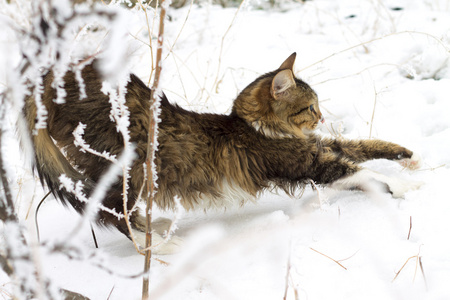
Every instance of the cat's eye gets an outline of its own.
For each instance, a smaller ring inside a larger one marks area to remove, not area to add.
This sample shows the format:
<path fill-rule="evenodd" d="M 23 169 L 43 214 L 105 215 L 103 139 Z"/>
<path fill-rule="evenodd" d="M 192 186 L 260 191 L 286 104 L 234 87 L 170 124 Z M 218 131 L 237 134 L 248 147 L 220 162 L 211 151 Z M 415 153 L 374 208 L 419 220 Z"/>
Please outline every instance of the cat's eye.
<path fill-rule="evenodd" d="M 313 104 L 308 107 L 303 108 L 298 111 L 295 113 L 291 115 L 293 117 L 298 115 L 309 109 L 311 112 L 316 113 L 315 108 L 314 110 L 314 106 Z"/>
<path fill-rule="evenodd" d="M 293 117 L 298 115 L 311 108 L 310 106 L 309 108 L 307 107 L 305 108 L 300 109 L 298 112 L 297 112 L 291 115 Z"/>

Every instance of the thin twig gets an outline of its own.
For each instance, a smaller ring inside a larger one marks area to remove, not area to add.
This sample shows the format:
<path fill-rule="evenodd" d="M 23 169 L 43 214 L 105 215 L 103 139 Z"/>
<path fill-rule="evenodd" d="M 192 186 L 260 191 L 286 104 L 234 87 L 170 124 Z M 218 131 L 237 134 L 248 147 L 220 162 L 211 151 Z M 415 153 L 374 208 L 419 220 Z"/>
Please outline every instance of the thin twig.
<path fill-rule="evenodd" d="M 6 171 L 3 164 L 3 155 L 0 155 L 0 176 L 1 184 L 3 188 L 3 197 L 0 198 L 0 218 L 3 222 L 10 221 L 17 222 L 18 224 L 18 219 L 14 208 L 14 204 L 10 187 L 7 176 Z M 3 132 L 0 127 L 0 146 L 4 146 L 2 144 Z M 0 117 L 3 119 L 4 114 L 2 112 Z"/>
<path fill-rule="evenodd" d="M 315 82 L 310 85 L 315 87 L 315 86 L 326 83 L 332 81 L 340 80 L 356 76 L 361 75 L 362 73 L 367 71 L 373 68 L 385 66 L 391 66 L 396 67 L 400 69 L 402 67 L 398 64 L 390 63 L 381 63 L 373 65 L 372 65 L 365 68 L 357 72 L 342 76 L 333 78 L 329 78 L 324 80 L 320 82 Z"/>
<path fill-rule="evenodd" d="M 139 4 L 145 15 L 147 27 L 149 43 L 148 45 L 149 47 L 151 58 L 151 63 L 152 65 L 150 74 L 149 79 L 149 85 L 153 74 L 154 69 L 153 54 L 152 35 L 152 31 L 150 28 L 149 20 L 146 7 L 144 7 L 141 0 L 139 0 Z"/>
<path fill-rule="evenodd" d="M 179 31 L 177 36 L 171 46 L 169 51 L 165 57 L 164 59 L 165 61 L 173 50 L 184 28 L 187 22 L 190 15 L 191 9 L 193 5 L 194 0 L 191 0 L 190 6 L 185 19 L 180 30 Z"/>
<path fill-rule="evenodd" d="M 3 128 L 0 127 L 0 181 L 3 193 L 0 196 L 0 222 L 13 224 L 17 227 L 17 231 L 14 234 L 16 239 L 13 243 L 17 246 L 12 246 L 11 242 L 7 240 L 5 244 L 6 256 L 6 263 L 1 261 L 3 261 L 3 256 L 0 261 L 0 265 L 5 272 L 12 272 L 12 277 L 16 277 L 16 281 L 25 281 L 20 283 L 20 291 L 24 294 L 30 294 L 40 299 L 48 295 L 49 291 L 48 286 L 44 284 L 45 279 L 43 278 L 42 271 L 39 265 L 36 257 L 33 257 L 29 247 L 21 229 L 20 224 L 13 201 L 12 194 L 8 179 L 7 172 L 3 159 L 3 149 L 5 149 L 3 143 Z M 21 272 L 17 270 L 17 262 L 18 260 L 31 266 L 34 270 L 34 276 L 33 280 L 36 280 L 37 285 L 33 286 L 27 283 L 31 278 L 25 279 Z M 5 117 L 4 103 L 3 99 L 4 95 L 3 93 L 0 98 L 0 104 L 4 105 L 0 112 L 0 121 L 3 121 Z M 21 250 L 20 256 L 14 251 L 18 246 Z"/>
<path fill-rule="evenodd" d="M 234 15 L 232 20 L 226 31 L 222 37 L 221 42 L 219 54 L 217 72 L 216 77 L 214 81 L 213 87 L 215 86 L 216 93 L 218 92 L 219 82 L 220 71 L 222 59 L 222 55 L 224 46 L 225 39 L 234 23 L 235 20 L 245 1 L 246 0 L 242 0 Z"/>
<path fill-rule="evenodd" d="M 439 43 L 446 51 L 450 53 L 450 48 L 449 48 L 437 37 L 428 33 L 416 31 L 401 31 L 403 32 L 398 32 L 385 35 L 365 42 L 359 43 L 337 52 L 333 53 L 330 55 L 305 67 L 298 71 L 299 72 L 303 71 L 314 66 L 323 62 L 324 61 L 351 50 L 374 42 L 380 40 L 386 39 L 386 38 L 398 35 L 407 34 L 411 34 L 424 35 L 433 39 Z"/>
<path fill-rule="evenodd" d="M 91 148 L 91 146 L 86 143 L 83 138 L 84 132 L 86 125 L 80 122 L 76 129 L 75 129 L 73 133 L 74 139 L 74 145 L 81 148 L 83 150 L 96 156 L 101 157 L 115 164 L 120 164 L 115 155 L 112 155 L 106 151 L 104 151 L 101 153 Z M 130 237 L 137 252 L 143 255 L 144 253 L 140 251 L 139 247 L 137 243 L 133 234 L 129 216 L 128 207 L 127 202 L 128 204 L 127 182 L 128 178 L 128 169 L 126 165 L 122 169 L 122 183 L 123 207 L 124 217 L 126 224 L 128 230 L 130 234 Z M 129 142 L 122 131 L 122 134 L 124 137 L 123 141 L 125 150 L 129 148 Z M 96 249 L 98 246 L 94 231 L 91 224 L 91 229 L 93 236 Z M 41 202 L 41 203 L 45 198 Z"/>
<path fill-rule="evenodd" d="M 436 167 L 429 167 L 431 168 L 416 170 L 419 171 L 436 171 L 434 170 L 444 167 L 448 166 L 446 165 L 448 164 L 443 164 Z"/>
<path fill-rule="evenodd" d="M 378 93 L 377 93 L 375 85 L 374 86 L 374 101 L 372 114 L 370 123 L 369 138 L 369 140 L 372 136 L 372 133 L 373 125 L 375 114 L 377 103 L 377 101 Z"/>

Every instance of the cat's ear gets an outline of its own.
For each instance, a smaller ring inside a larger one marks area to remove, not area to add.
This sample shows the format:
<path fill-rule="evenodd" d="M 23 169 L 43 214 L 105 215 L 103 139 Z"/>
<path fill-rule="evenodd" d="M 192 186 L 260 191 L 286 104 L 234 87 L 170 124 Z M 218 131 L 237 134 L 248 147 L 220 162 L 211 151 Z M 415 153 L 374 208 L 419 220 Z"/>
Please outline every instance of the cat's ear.
<path fill-rule="evenodd" d="M 271 88 L 271 93 L 272 95 L 276 100 L 279 95 L 284 92 L 291 87 L 296 85 L 293 75 L 292 71 L 288 69 L 289 70 L 283 70 L 281 71 L 273 78 Z"/>
<path fill-rule="evenodd" d="M 278 69 L 279 70 L 289 69 L 289 70 L 293 71 L 293 69 L 296 57 L 296 52 L 294 52 L 284 61 Z"/>

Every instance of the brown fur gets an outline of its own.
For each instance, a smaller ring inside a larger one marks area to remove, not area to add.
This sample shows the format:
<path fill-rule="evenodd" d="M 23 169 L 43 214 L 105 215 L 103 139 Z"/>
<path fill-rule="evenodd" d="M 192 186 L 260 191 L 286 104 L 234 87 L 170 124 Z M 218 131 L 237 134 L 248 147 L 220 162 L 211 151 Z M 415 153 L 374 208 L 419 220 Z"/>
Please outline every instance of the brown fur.
<path fill-rule="evenodd" d="M 294 77 L 292 70 L 295 59 L 294 53 L 276 70 L 260 77 L 243 90 L 236 100 L 231 115 L 201 114 L 186 110 L 170 103 L 164 95 L 161 99 L 161 119 L 158 140 L 160 146 L 156 153 L 156 163 L 158 175 L 158 187 L 155 202 L 160 208 L 169 209 L 175 207 L 174 197 L 178 196 L 186 209 L 226 206 L 230 199 L 242 203 L 256 197 L 264 190 L 276 187 L 292 193 L 311 179 L 320 184 L 328 184 L 361 170 L 357 163 L 376 158 L 397 160 L 412 157 L 412 151 L 395 144 L 377 140 L 361 140 L 353 141 L 321 138 L 310 132 L 322 118 L 316 94 L 306 83 Z M 53 75 L 51 71 L 44 79 L 43 102 L 48 111 L 47 129 L 39 129 L 36 135 L 32 135 L 36 154 L 36 167 L 41 178 L 59 199 L 82 211 L 85 205 L 60 186 L 59 175 L 66 174 L 70 179 L 84 182 L 85 192 L 88 196 L 110 164 L 106 159 L 82 151 L 74 145 L 73 131 L 80 122 L 87 125 L 84 136 L 85 141 L 98 152 L 106 151 L 119 156 L 123 149 L 123 139 L 109 116 L 111 108 L 106 95 L 101 92 L 102 77 L 93 63 L 85 67 L 81 73 L 86 86 L 87 99 L 80 99 L 79 87 L 73 72 L 69 71 L 64 78 L 66 93 L 65 104 L 55 104 L 56 92 L 52 87 Z M 137 157 L 131 167 L 128 209 L 132 208 L 144 183 L 144 162 L 146 157 L 150 91 L 136 76 L 132 75 L 127 86 L 126 103 L 130 112 L 130 137 L 136 148 Z M 122 190 L 122 180 L 118 179 L 103 201 L 103 205 L 123 213 Z M 115 226 L 129 237 L 125 222 L 104 211 L 99 212 L 99 222 Z M 26 100 L 25 112 L 30 131 L 35 129 L 36 107 L 34 97 Z M 133 227 L 142 230 L 142 225 L 135 212 L 132 218 Z M 65 157 L 59 150 L 64 149 Z"/>

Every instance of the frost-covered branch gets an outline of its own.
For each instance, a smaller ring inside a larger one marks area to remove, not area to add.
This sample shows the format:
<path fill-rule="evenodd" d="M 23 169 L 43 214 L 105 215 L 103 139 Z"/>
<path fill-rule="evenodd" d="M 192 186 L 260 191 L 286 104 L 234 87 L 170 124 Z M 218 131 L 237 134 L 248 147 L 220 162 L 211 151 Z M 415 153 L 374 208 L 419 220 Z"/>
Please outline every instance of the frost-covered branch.
<path fill-rule="evenodd" d="M 44 1 L 16 1 L 3 3 L 2 14 L 6 9 L 9 14 L 3 14 L 0 19 L 0 25 L 16 38 L 14 48 L 7 43 L 0 45 L 0 55 L 7 53 L 20 53 L 16 59 L 2 60 L 6 81 L 0 95 L 1 111 L 7 107 L 19 115 L 22 110 L 25 98 L 32 94 L 37 108 L 37 120 L 35 129 L 47 127 L 47 112 L 42 100 L 44 91 L 43 76 L 51 70 L 54 78 L 52 85 L 56 92 L 56 103 L 64 103 L 65 93 L 63 76 L 70 70 L 74 72 L 78 84 L 80 100 L 87 97 L 81 71 L 84 66 L 89 63 L 101 53 L 107 53 L 109 62 L 101 64 L 103 73 L 107 69 L 112 70 L 113 77 L 107 79 L 113 82 L 124 82 L 122 73 L 113 70 L 124 70 L 123 63 L 127 47 L 110 47 L 125 36 L 127 29 L 125 25 L 127 12 L 117 7 L 94 4 L 75 5 L 70 0 L 46 0 Z M 49 245 L 32 245 L 26 239 L 26 233 L 17 216 L 8 182 L 15 179 L 6 173 L 3 163 L 7 147 L 0 147 L 0 179 L 2 187 L 0 197 L 0 236 L 5 236 L 0 245 L 0 267 L 11 279 L 14 289 L 12 293 L 15 299 L 61 299 L 61 291 L 66 295 L 76 296 L 76 299 L 88 299 L 71 292 L 61 290 L 48 280 L 39 265 L 39 249 L 58 249 Z M 87 203 L 84 216 L 80 222 L 84 223 L 92 219 L 99 209 L 105 210 L 119 218 L 124 218 L 123 214 L 103 206 L 101 202 L 109 188 L 115 183 L 121 174 L 124 178 L 124 191 L 127 191 L 128 169 L 134 156 L 134 150 L 129 141 L 127 125 L 128 114 L 119 103 L 120 113 L 114 114 L 119 130 L 126 141 L 122 155 L 118 158 L 111 156 L 107 157 L 113 162 L 88 199 L 83 193 L 84 189 L 81 183 L 73 182 L 66 177 L 61 177 L 64 188 L 73 193 L 82 201 Z M 28 135 L 24 118 L 19 116 L 19 133 L 25 140 Z M 105 35 L 96 43 L 92 43 L 92 39 L 85 39 L 92 32 Z M 124 104 L 124 85 L 118 88 L 118 97 L 112 99 Z M 82 132 L 77 140 L 81 148 L 92 150 L 82 139 Z M 61 247 L 55 252 L 66 253 L 68 247 Z M 4 112 L 0 117 L 0 127 L 4 122 Z M 29 147 L 24 150 L 33 149 Z"/>
<path fill-rule="evenodd" d="M 116 181 L 119 175 L 121 175 L 125 178 L 124 181 L 128 182 L 128 169 L 135 156 L 134 149 L 130 143 L 124 149 L 118 160 L 114 158 L 107 172 L 101 177 L 94 190 L 88 198 L 84 193 L 84 187 L 82 181 L 74 182 L 64 174 L 60 176 L 61 187 L 73 194 L 82 202 L 86 203 L 86 206 L 79 224 L 74 227 L 74 232 L 68 236 L 71 238 L 76 235 L 86 222 L 94 221 L 99 209 L 107 212 L 115 216 L 119 219 L 124 218 L 128 221 L 128 213 L 125 206 L 124 214 L 120 213 L 101 204 L 101 202 L 105 197 L 109 189 Z M 84 126 L 79 126 L 76 128 L 80 131 L 73 135 L 78 135 L 78 142 L 90 152 L 94 154 L 98 152 L 90 148 L 90 146 L 85 143 L 81 136 L 82 135 L 81 128 Z M 124 186 L 124 202 L 126 203 L 127 198 L 126 191 L 127 186 Z M 111 157 L 108 153 L 106 157 Z"/>
<path fill-rule="evenodd" d="M 76 129 L 75 129 L 73 133 L 74 139 L 74 145 L 78 147 L 80 147 L 80 151 L 85 152 L 87 152 L 100 157 L 104 158 L 109 161 L 113 163 L 118 163 L 116 156 L 104 151 L 101 153 L 92 148 L 85 142 L 83 138 L 84 132 L 86 125 L 80 122 Z"/>
<path fill-rule="evenodd" d="M 32 253 L 23 233 L 23 229 L 16 214 L 15 207 L 12 197 L 12 192 L 9 184 L 8 177 L 7 167 L 3 156 L 7 148 L 3 144 L 3 133 L 5 121 L 5 110 L 7 106 L 5 103 L 4 94 L 2 94 L 0 100 L 0 180 L 1 184 L 0 205 L 0 220 L 3 224 L 3 230 L 5 233 L 3 247 L 0 248 L 0 265 L 5 272 L 10 278 L 15 280 L 15 288 L 13 293 L 17 299 L 26 299 L 33 298 L 37 296 L 41 299 L 55 299 L 56 294 L 54 289 L 48 280 L 44 278 L 38 265 L 33 259 Z M 1 252 L 5 252 L 4 256 Z"/>

